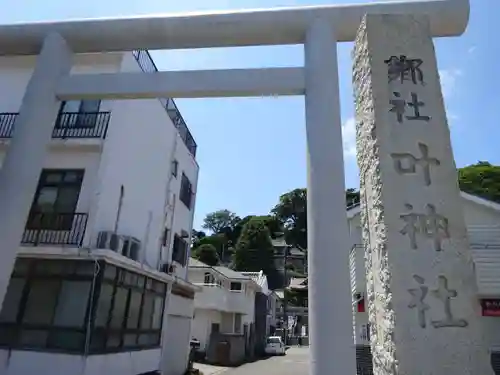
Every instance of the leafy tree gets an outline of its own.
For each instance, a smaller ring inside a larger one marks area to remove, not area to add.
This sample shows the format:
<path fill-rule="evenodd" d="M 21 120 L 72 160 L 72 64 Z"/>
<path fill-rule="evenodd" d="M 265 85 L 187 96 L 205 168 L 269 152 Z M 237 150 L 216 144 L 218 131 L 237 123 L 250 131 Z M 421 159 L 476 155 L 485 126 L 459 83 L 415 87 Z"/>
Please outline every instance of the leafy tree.
<path fill-rule="evenodd" d="M 252 218 L 246 223 L 236 246 L 233 258 L 233 264 L 236 271 L 258 271 L 262 270 L 268 277 L 273 276 L 276 272 L 274 264 L 274 249 L 272 245 L 270 233 L 265 223 L 265 220 L 258 218 Z"/>
<path fill-rule="evenodd" d="M 213 245 L 209 244 L 203 244 L 196 248 L 193 253 L 193 257 L 206 264 L 210 266 L 214 266 L 218 265 L 219 261 L 219 257 L 217 253 L 217 250 Z"/>
<path fill-rule="evenodd" d="M 199 247 L 203 245 L 210 245 L 215 248 L 220 260 L 224 254 L 224 253 L 227 248 L 227 240 L 224 234 L 212 234 L 214 235 L 207 236 L 200 239 L 193 245 L 193 252 Z"/>
<path fill-rule="evenodd" d="M 279 202 L 271 211 L 283 225 L 285 230 L 285 240 L 290 244 L 306 249 L 307 247 L 307 194 L 305 188 L 299 188 L 280 196 Z"/>
<path fill-rule="evenodd" d="M 285 240 L 290 244 L 303 249 L 307 249 L 307 192 L 305 188 L 300 188 L 281 195 L 279 202 L 272 210 L 271 213 L 283 224 L 285 231 Z M 354 189 L 346 189 L 346 207 L 360 202 L 359 192 Z"/>
<path fill-rule="evenodd" d="M 204 220 L 203 228 L 210 230 L 213 234 L 224 233 L 229 230 L 232 230 L 241 219 L 234 213 L 226 209 L 220 210 L 207 214 Z"/>
<path fill-rule="evenodd" d="M 488 162 L 480 161 L 478 163 L 461 168 L 458 170 L 459 180 L 459 185 L 461 190 L 470 194 L 479 196 L 485 199 L 500 203 L 500 166 L 496 166 L 492 165 Z"/>
<path fill-rule="evenodd" d="M 192 244 L 193 248 L 198 246 L 199 241 L 204 238 L 206 237 L 206 233 L 202 231 L 198 231 L 194 229 L 192 231 Z"/>

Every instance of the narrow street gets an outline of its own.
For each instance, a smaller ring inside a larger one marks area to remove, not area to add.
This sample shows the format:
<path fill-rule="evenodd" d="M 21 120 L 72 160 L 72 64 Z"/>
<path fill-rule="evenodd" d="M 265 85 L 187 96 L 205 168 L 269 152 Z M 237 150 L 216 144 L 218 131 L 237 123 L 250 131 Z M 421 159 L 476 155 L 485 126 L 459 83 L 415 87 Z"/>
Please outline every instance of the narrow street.
<path fill-rule="evenodd" d="M 219 367 L 211 369 L 202 365 L 198 368 L 206 375 L 308 375 L 309 347 L 305 347 L 301 348 L 293 347 L 287 350 L 287 356 L 278 356 L 260 360 L 255 362 L 246 364 L 236 368 L 229 368 L 227 369 Z M 195 369 L 197 366 L 195 363 Z"/>

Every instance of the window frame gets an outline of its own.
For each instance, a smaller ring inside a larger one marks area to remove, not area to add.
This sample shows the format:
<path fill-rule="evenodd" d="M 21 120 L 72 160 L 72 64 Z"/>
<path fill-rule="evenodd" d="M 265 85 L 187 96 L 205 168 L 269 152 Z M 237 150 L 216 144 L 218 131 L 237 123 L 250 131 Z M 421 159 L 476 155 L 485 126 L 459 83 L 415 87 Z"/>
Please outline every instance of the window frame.
<path fill-rule="evenodd" d="M 26 229 L 31 230 L 47 229 L 48 230 L 71 230 L 73 224 L 74 214 L 76 214 L 85 175 L 85 169 L 43 169 L 40 175 L 26 224 Z M 40 210 L 36 209 L 36 204 L 44 188 L 57 188 L 57 194 L 56 199 L 52 207 L 52 212 L 46 214 Z M 62 188 L 74 187 L 77 191 L 73 208 L 68 212 L 62 212 L 57 209 L 57 202 Z M 75 181 L 65 181 L 66 176 L 73 172 L 77 177 Z M 48 177 L 52 175 L 60 175 L 60 180 L 56 182 L 49 182 Z M 43 223 L 43 215 L 54 215 L 51 221 L 49 216 L 49 223 Z M 62 214 L 68 214 L 68 217 L 58 218 Z"/>
<path fill-rule="evenodd" d="M 31 258 L 18 258 L 11 279 L 21 279 L 25 281 L 21 291 L 15 321 L 0 321 L 0 335 L 7 333 L 5 338 L 0 340 L 0 348 L 79 354 L 102 354 L 133 351 L 160 347 L 165 304 L 168 287 L 167 283 L 99 260 L 96 267 L 95 261 L 83 260 L 47 260 Z M 55 326 L 54 322 L 58 310 L 62 287 L 65 281 L 85 281 L 92 284 L 86 301 L 84 318 L 80 326 Z M 58 282 L 56 300 L 52 309 L 51 324 L 30 324 L 22 321 L 26 314 L 27 300 L 32 283 L 41 280 L 54 280 Z M 118 288 L 126 289 L 126 303 L 118 328 L 110 328 L 111 319 L 115 306 L 115 298 Z M 104 311 L 103 319 L 99 319 L 105 324 L 97 326 L 96 322 L 101 293 L 104 285 L 111 286 L 111 301 Z M 140 292 L 136 327 L 130 328 L 126 326 L 129 314 L 132 292 Z M 43 335 L 44 340 L 41 344 L 21 343 L 21 337 L 24 332 Z M 149 322 L 143 316 L 146 297 L 150 299 L 150 315 Z M 86 353 L 85 340 L 87 336 L 88 328 L 90 328 L 90 344 Z M 117 345 L 112 347 L 107 345 L 114 336 L 118 338 Z M 61 335 L 74 335 L 69 342 L 61 339 Z M 155 316 L 157 328 L 153 327 Z M 130 342 L 125 341 L 130 337 L 134 339 Z M 94 280 L 94 274 L 97 269 L 97 275 Z"/>
<path fill-rule="evenodd" d="M 178 171 L 179 163 L 177 159 L 173 159 L 172 162 L 172 174 L 176 179 L 178 176 Z"/>
<path fill-rule="evenodd" d="M 183 266 L 186 266 L 187 262 L 188 246 L 189 246 L 188 241 L 186 241 L 183 237 L 176 233 L 174 236 L 174 238 L 172 246 L 172 261 L 175 261 Z M 179 254 L 181 255 L 176 255 Z"/>
<path fill-rule="evenodd" d="M 193 192 L 192 183 L 184 172 L 182 174 L 180 190 L 179 197 L 179 199 L 190 211 L 192 207 L 193 197 L 194 193 Z"/>

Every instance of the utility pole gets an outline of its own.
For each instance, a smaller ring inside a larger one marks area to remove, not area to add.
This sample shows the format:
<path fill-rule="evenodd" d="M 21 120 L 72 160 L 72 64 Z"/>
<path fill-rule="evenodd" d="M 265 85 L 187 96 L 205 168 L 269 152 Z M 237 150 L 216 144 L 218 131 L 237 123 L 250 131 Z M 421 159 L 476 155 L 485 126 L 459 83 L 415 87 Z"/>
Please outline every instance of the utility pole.
<path fill-rule="evenodd" d="M 286 346 L 288 339 L 288 324 L 287 303 L 287 299 L 288 301 L 287 294 L 288 285 L 287 270 L 287 264 L 288 256 L 290 245 L 287 244 L 285 248 L 284 254 L 283 259 L 284 257 L 284 282 L 285 280 L 284 291 L 283 312 L 283 316 L 285 324 L 285 328 L 284 333 L 285 331 L 284 343 Z"/>

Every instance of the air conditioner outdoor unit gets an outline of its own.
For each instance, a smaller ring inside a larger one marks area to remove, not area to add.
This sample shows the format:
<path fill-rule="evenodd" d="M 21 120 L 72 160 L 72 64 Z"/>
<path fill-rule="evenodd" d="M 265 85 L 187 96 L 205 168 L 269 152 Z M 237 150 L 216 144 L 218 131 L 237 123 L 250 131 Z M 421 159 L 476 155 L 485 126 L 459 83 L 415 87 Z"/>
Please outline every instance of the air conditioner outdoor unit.
<path fill-rule="evenodd" d="M 134 237 L 130 236 L 123 236 L 124 238 L 124 242 L 122 250 L 122 255 L 123 255 L 133 260 L 138 261 L 139 259 L 141 247 L 141 241 Z"/>
<path fill-rule="evenodd" d="M 97 244 L 96 248 L 103 249 L 112 250 L 116 252 L 121 253 L 124 245 L 124 241 L 123 237 L 111 231 L 102 231 L 98 233 Z"/>

